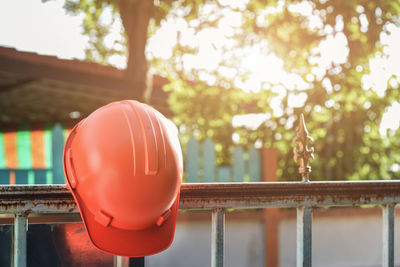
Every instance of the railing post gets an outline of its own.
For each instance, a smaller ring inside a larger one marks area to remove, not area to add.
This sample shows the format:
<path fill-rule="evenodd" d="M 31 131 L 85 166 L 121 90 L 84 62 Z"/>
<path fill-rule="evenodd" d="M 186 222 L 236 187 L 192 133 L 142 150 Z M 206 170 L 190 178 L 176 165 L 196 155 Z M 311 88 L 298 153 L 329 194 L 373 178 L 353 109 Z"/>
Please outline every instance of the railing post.
<path fill-rule="evenodd" d="M 301 206 L 297 208 L 297 252 L 296 261 L 297 267 L 301 267 L 305 266 L 308 267 L 312 266 L 312 207 Z M 299 148 L 293 148 L 295 162 L 300 162 L 299 172 L 302 178 L 302 182 L 307 183 L 309 182 L 309 174 L 311 171 L 311 166 L 308 165 L 313 161 L 314 157 L 313 153 L 315 148 L 307 146 L 313 144 L 313 139 L 309 134 L 305 123 L 304 116 L 302 113 L 299 118 L 299 124 L 295 139 L 292 141 L 298 143 Z"/>
<path fill-rule="evenodd" d="M 144 267 L 145 265 L 145 257 L 139 257 L 133 258 L 135 257 L 130 257 L 114 256 L 114 267 Z"/>
<path fill-rule="evenodd" d="M 114 263 L 113 267 L 123 267 L 123 265 L 124 257 L 120 256 L 114 256 Z"/>
<path fill-rule="evenodd" d="M 297 255 L 296 259 L 297 267 L 301 267 L 305 266 L 308 267 L 312 265 L 312 208 L 308 207 L 298 207 L 297 210 Z"/>
<path fill-rule="evenodd" d="M 22 214 L 15 214 L 14 225 L 14 236 L 13 257 L 14 267 L 23 267 L 27 266 L 27 235 L 28 219 L 28 215 L 24 213 Z"/>
<path fill-rule="evenodd" d="M 212 212 L 212 233 L 211 243 L 212 241 L 211 248 L 211 267 L 224 267 L 224 248 L 225 226 L 225 213 L 224 209 L 214 209 Z"/>
<path fill-rule="evenodd" d="M 383 240 L 382 247 L 382 267 L 394 267 L 394 204 L 387 204 L 382 206 L 382 242 Z"/>

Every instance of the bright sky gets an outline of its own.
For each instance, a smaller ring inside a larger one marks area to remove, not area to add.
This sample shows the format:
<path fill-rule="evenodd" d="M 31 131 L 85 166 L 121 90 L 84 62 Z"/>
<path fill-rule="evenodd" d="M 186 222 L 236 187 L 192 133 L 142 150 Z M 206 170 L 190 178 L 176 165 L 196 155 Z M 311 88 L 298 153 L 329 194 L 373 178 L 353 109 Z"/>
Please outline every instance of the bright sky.
<path fill-rule="evenodd" d="M 70 59 L 75 58 L 84 59 L 84 51 L 89 39 L 81 34 L 81 28 L 82 16 L 68 16 L 63 8 L 64 1 L 50 1 L 43 3 L 39 0 L 2 0 L 0 4 L 0 46 L 7 46 L 16 48 L 22 51 L 30 51 L 45 55 L 55 55 L 61 58 Z M 240 25 L 241 15 L 237 12 L 224 13 L 225 17 L 219 22 L 218 29 L 208 29 L 196 35 L 188 29 L 187 22 L 182 19 L 169 19 L 163 26 L 148 42 L 148 57 L 154 56 L 167 59 L 171 56 L 171 48 L 177 40 L 177 32 L 180 31 L 181 43 L 191 46 L 200 45 L 199 54 L 183 57 L 184 68 L 188 70 L 195 67 L 202 69 L 214 69 L 222 59 L 220 51 L 230 44 L 228 40 L 233 27 Z M 238 71 L 250 72 L 250 78 L 246 81 L 235 80 L 235 85 L 246 91 L 257 91 L 263 88 L 264 82 L 271 83 L 283 82 L 284 86 L 290 90 L 302 90 L 307 89 L 307 84 L 294 74 L 289 74 L 284 71 L 282 60 L 273 55 L 264 53 L 267 46 L 245 49 L 236 52 L 242 61 L 237 69 L 222 68 L 218 69 L 219 73 L 234 80 Z M 398 86 L 400 79 L 392 80 L 388 79 L 394 74 L 400 77 L 400 29 L 392 25 L 389 28 L 391 35 L 382 35 L 382 43 L 387 44 L 384 50 L 385 55 L 379 56 L 371 60 L 371 75 L 363 77 L 364 89 L 372 87 L 380 96 L 384 96 L 386 86 L 388 81 L 394 85 Z M 342 33 L 331 37 L 320 45 L 320 49 L 323 60 L 320 60 L 321 68 L 333 61 L 340 63 L 344 62 L 347 54 L 346 39 Z M 380 130 L 383 136 L 388 129 L 398 129 L 400 121 L 400 103 L 394 102 L 384 115 Z M 301 106 L 307 98 L 305 93 L 289 92 L 289 101 L 292 106 Z M 256 128 L 269 115 L 260 114 L 244 119 Z M 111 46 L 119 37 L 120 23 L 118 19 L 113 26 L 114 32 L 106 42 Z M 281 94 L 270 103 L 274 110 L 275 115 L 279 115 L 281 111 L 279 107 L 280 100 L 285 96 Z M 125 59 L 121 57 L 115 57 L 110 60 L 112 64 L 122 69 L 125 65 Z M 215 78 L 204 72 L 202 78 L 211 84 Z M 317 68 L 313 74 L 317 77 L 325 73 Z M 298 8 L 304 14 L 311 11 L 305 6 Z M 317 27 L 319 22 L 311 17 L 310 21 Z M 239 125 L 243 119 L 235 118 L 234 124 Z M 278 86 L 272 89 L 279 93 L 283 91 Z M 340 22 L 336 27 L 341 27 Z"/>
<path fill-rule="evenodd" d="M 87 44 L 88 38 L 81 35 L 81 25 L 82 17 L 77 17 L 67 16 L 63 7 L 64 1 L 50 1 L 44 4 L 39 0 L 4 0 L 0 2 L 0 45 L 14 47 L 22 51 L 31 51 L 46 55 L 56 55 L 61 58 L 71 59 L 72 58 L 84 59 L 84 49 Z"/>

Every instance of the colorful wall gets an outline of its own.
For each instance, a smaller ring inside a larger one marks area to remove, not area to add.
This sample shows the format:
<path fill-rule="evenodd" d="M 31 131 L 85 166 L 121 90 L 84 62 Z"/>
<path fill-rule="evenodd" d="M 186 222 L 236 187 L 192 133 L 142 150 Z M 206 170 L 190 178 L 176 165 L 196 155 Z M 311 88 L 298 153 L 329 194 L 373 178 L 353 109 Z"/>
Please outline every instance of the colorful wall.
<path fill-rule="evenodd" d="M 0 126 L 0 184 L 64 184 L 64 178 L 62 166 L 62 154 L 65 138 L 69 131 L 65 129 L 59 123 L 53 124 L 28 124 Z"/>
<path fill-rule="evenodd" d="M 0 184 L 65 184 L 62 162 L 62 156 L 64 143 L 69 132 L 69 130 L 63 128 L 60 123 L 52 124 L 23 124 L 16 126 L 0 127 Z M 216 156 L 214 143 L 208 138 L 201 143 L 193 137 L 191 137 L 185 147 L 185 169 L 184 182 L 257 182 L 261 181 L 261 164 L 260 150 L 252 148 L 246 152 L 241 146 L 236 146 L 232 152 L 232 165 L 228 166 L 216 166 Z"/>

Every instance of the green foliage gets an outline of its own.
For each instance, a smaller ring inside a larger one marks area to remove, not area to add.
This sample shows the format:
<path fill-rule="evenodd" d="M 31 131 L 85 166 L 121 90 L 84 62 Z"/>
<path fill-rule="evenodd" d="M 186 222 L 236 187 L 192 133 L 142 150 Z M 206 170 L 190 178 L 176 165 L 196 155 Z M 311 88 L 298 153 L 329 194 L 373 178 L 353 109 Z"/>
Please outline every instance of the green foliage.
<path fill-rule="evenodd" d="M 112 46 L 106 46 L 105 40 L 110 33 L 110 29 L 116 18 L 116 13 L 118 10 L 115 2 L 104 0 L 96 1 L 98 0 L 85 0 L 81 1 L 67 0 L 64 7 L 68 13 L 76 15 L 82 13 L 83 13 L 85 17 L 82 24 L 83 34 L 89 36 L 89 46 L 85 51 L 87 60 L 102 64 L 106 64 L 111 56 L 116 54 L 121 55 L 126 54 L 126 39 L 114 42 Z M 111 16 L 111 20 L 106 23 L 101 18 L 106 12 Z"/>
<path fill-rule="evenodd" d="M 89 46 L 85 51 L 87 60 L 103 64 L 109 64 L 110 57 L 114 55 L 127 55 L 127 48 L 128 42 L 126 34 L 122 28 L 120 40 L 116 40 L 110 45 L 106 45 L 106 38 L 110 36 L 110 30 L 118 17 L 119 19 L 119 6 L 120 0 L 67 0 L 64 7 L 67 11 L 67 12 L 73 15 L 84 14 L 84 19 L 82 24 L 83 34 L 89 36 Z M 159 26 L 160 22 L 167 15 L 174 0 L 162 0 L 158 5 L 154 6 L 151 12 L 151 18 L 154 25 Z M 106 21 L 101 17 L 110 15 L 111 19 Z"/>
<path fill-rule="evenodd" d="M 238 97 L 241 107 L 235 101 L 235 82 L 227 80 L 215 70 L 207 74 L 217 76 L 212 86 L 199 79 L 199 74 L 205 70 L 193 70 L 187 71 L 175 61 L 167 68 L 178 73 L 169 87 L 171 93 L 170 104 L 176 115 L 175 122 L 180 125 L 185 125 L 185 134 L 197 133 L 202 137 L 211 137 L 225 151 L 232 147 L 231 135 L 237 132 L 240 136 L 239 143 L 250 145 L 257 141 L 266 146 L 276 146 L 280 152 L 280 178 L 286 180 L 298 180 L 297 168 L 292 159 L 292 141 L 295 131 L 296 120 L 300 113 L 304 113 L 310 133 L 315 139 L 316 159 L 313 165 L 312 180 L 358 179 L 378 179 L 399 178 L 399 174 L 390 169 L 398 158 L 398 143 L 394 141 L 396 134 L 387 138 L 380 137 L 379 124 L 386 107 L 398 98 L 398 90 L 389 87 L 385 97 L 380 97 L 371 89 L 363 89 L 362 76 L 369 73 L 369 61 L 377 52 L 381 51 L 380 36 L 382 32 L 387 32 L 388 23 L 398 23 L 398 3 L 360 1 L 281 1 L 265 4 L 261 1 L 254 0 L 249 2 L 242 12 L 245 21 L 235 31 L 233 38 L 236 42 L 234 48 L 222 50 L 223 55 L 228 55 L 232 49 L 239 49 L 246 46 L 253 47 L 267 40 L 269 50 L 283 59 L 286 70 L 301 75 L 309 84 L 311 89 L 302 91 L 308 95 L 304 106 L 295 109 L 288 104 L 288 97 L 291 92 L 286 88 L 280 87 L 284 95 L 281 106 L 284 114 L 270 117 L 255 130 L 243 128 L 232 128 L 231 122 L 233 115 L 252 112 L 246 109 L 246 104 L 252 106 L 255 112 L 273 114 L 268 103 L 274 95 L 269 90 Z M 321 56 L 317 48 L 323 40 L 342 34 L 347 38 L 348 56 L 343 62 L 333 62 L 326 67 L 318 65 Z M 310 15 L 304 15 L 290 7 L 305 2 L 312 6 L 312 13 L 321 23 L 316 26 L 311 24 Z M 178 44 L 173 59 L 180 59 L 189 54 L 199 52 Z M 231 60 L 222 62 L 220 66 L 235 68 L 236 61 L 232 58 L 226 57 Z M 318 77 L 314 71 L 315 67 L 322 69 L 324 75 Z M 224 163 L 226 152 L 219 153 L 220 163 Z M 219 9 L 214 9 L 207 15 L 214 18 Z M 244 81 L 248 78 L 246 73 L 238 73 Z M 196 26 L 194 32 L 200 32 L 204 27 Z M 201 16 L 199 25 L 208 24 Z M 278 11 L 268 12 L 272 5 Z M 276 88 L 277 84 L 268 86 L 272 89 Z M 265 25 L 259 21 L 266 21 Z"/>
<path fill-rule="evenodd" d="M 358 179 L 377 179 L 400 178 L 400 173 L 390 168 L 400 159 L 399 130 L 384 138 L 379 135 L 379 124 L 386 107 L 399 98 L 399 91 L 389 86 L 383 98 L 370 88 L 363 89 L 362 77 L 369 73 L 369 60 L 380 53 L 383 47 L 380 41 L 381 33 L 388 33 L 388 24 L 399 24 L 400 1 L 377 1 L 359 0 L 337 1 L 321 0 L 317 1 L 277 0 L 267 1 L 251 0 L 232 6 L 237 2 L 228 4 L 221 1 L 189 0 L 171 1 L 159 1 L 152 11 L 149 35 L 155 33 L 163 20 L 180 17 L 186 20 L 188 29 L 197 36 L 207 29 L 216 29 L 227 12 L 241 16 L 241 22 L 229 28 L 231 32 L 224 37 L 230 42 L 211 44 L 221 58 L 213 70 L 199 67 L 189 68 L 183 63 L 185 57 L 198 54 L 201 47 L 182 42 L 179 37 L 170 60 L 152 58 L 150 62 L 156 73 L 166 76 L 171 82 L 165 88 L 169 93 L 170 106 L 175 115 L 173 119 L 180 127 L 184 143 L 192 133 L 201 139 L 209 137 L 216 143 L 218 164 L 228 163 L 228 154 L 233 145 L 232 134 L 240 135 L 238 143 L 250 147 L 255 142 L 278 148 L 281 156 L 280 165 L 280 177 L 284 180 L 298 180 L 297 168 L 292 159 L 292 142 L 299 113 L 304 113 L 308 129 L 315 140 L 316 158 L 313 164 L 312 180 Z M 283 84 L 262 83 L 263 90 L 246 93 L 238 88 L 239 81 L 245 82 L 252 78 L 251 73 L 241 68 L 240 63 L 245 49 L 260 48 L 261 53 L 272 53 L 282 59 L 286 71 L 299 75 L 308 83 L 309 89 L 292 91 Z M 84 32 L 90 37 L 91 45 L 87 53 L 88 59 L 103 63 L 114 53 L 125 53 L 125 49 L 114 50 L 104 46 L 104 39 L 107 35 L 109 25 L 103 25 L 99 19 L 106 6 L 111 8 L 114 15 L 118 12 L 118 1 L 68 0 L 66 8 L 75 14 L 81 12 L 85 13 Z M 344 37 L 349 53 L 345 59 L 322 64 L 322 55 L 318 47 L 327 40 L 336 37 Z M 233 116 L 248 113 L 265 113 L 269 118 L 255 130 L 242 127 L 232 127 Z M 289 103 L 289 95 L 303 93 L 308 96 L 302 107 L 292 107 Z M 270 104 L 276 94 L 282 95 L 281 114 L 275 114 Z M 235 76 L 224 75 L 222 70 L 235 70 Z M 297 7 L 305 4 L 311 11 L 307 13 Z"/>
<path fill-rule="evenodd" d="M 350 178 L 355 179 L 382 179 L 399 178 L 399 173 L 391 172 L 390 168 L 395 162 L 392 153 L 397 155 L 398 147 L 393 137 L 385 139 L 380 136 L 378 130 L 381 117 L 386 107 L 398 98 L 398 90 L 389 87 L 384 98 L 380 97 L 371 89 L 366 90 L 362 89 L 362 76 L 369 72 L 368 65 L 369 59 L 382 48 L 379 42 L 380 32 L 385 32 L 387 23 L 399 23 L 395 16 L 399 14 L 394 5 L 384 2 L 358 1 L 316 1 L 312 3 L 315 14 L 319 14 L 323 23 L 321 27 L 311 30 L 301 29 L 306 18 L 297 19 L 298 23 L 291 22 L 289 27 L 298 28 L 290 31 L 291 35 L 289 41 L 279 34 L 281 23 L 268 25 L 267 33 L 272 33 L 272 37 L 267 35 L 261 37 L 275 40 L 271 43 L 276 47 L 274 52 L 284 58 L 287 70 L 302 74 L 304 78 L 310 75 L 315 64 L 305 63 L 306 60 L 313 56 L 313 48 L 322 40 L 330 35 L 342 32 L 347 38 L 349 52 L 347 60 L 340 64 L 332 64 L 326 71 L 325 75 L 319 79 L 315 77 L 312 82 L 312 89 L 307 91 L 307 100 L 304 106 L 294 110 L 293 115 L 285 100 L 283 103 L 285 112 L 282 117 L 272 118 L 275 122 L 272 127 L 265 124 L 259 130 L 263 132 L 279 132 L 284 128 L 287 121 L 294 116 L 297 118 L 299 113 L 304 112 L 310 133 L 316 140 L 315 146 L 317 158 L 313 164 L 313 171 L 312 176 L 314 180 L 325 179 L 329 180 Z M 283 158 L 280 162 L 281 178 L 286 179 L 296 176 L 297 169 L 293 163 L 289 152 L 290 142 L 295 133 L 276 136 L 268 135 L 266 143 L 270 143 L 279 148 Z M 293 15 L 289 15 L 285 11 L 277 15 L 277 21 L 293 21 Z M 343 30 L 326 31 L 327 27 L 334 29 L 341 19 L 343 23 Z M 362 25 L 362 15 L 368 20 L 368 27 Z M 324 79 L 332 85 L 333 89 L 329 89 L 323 83 Z M 286 1 L 287 7 L 296 1 Z M 291 55 L 303 55 L 297 59 L 291 57 Z M 362 66 L 363 71 L 357 71 L 358 66 Z"/>
<path fill-rule="evenodd" d="M 231 137 L 237 130 L 232 125 L 233 116 L 239 114 L 244 114 L 248 112 L 261 112 L 264 108 L 257 106 L 259 94 L 250 93 L 246 93 L 238 89 L 230 89 L 208 85 L 204 82 L 199 81 L 191 83 L 183 79 L 175 79 L 164 88 L 171 93 L 169 100 L 170 108 L 177 114 L 174 118 L 175 123 L 180 126 L 184 144 L 189 136 L 193 134 L 201 141 L 208 137 L 211 138 L 216 145 L 217 157 L 217 164 L 230 164 L 231 154 L 230 150 L 233 146 L 233 142 Z M 264 100 L 269 98 L 269 92 L 264 92 Z M 246 139 L 246 144 L 249 144 Z"/>

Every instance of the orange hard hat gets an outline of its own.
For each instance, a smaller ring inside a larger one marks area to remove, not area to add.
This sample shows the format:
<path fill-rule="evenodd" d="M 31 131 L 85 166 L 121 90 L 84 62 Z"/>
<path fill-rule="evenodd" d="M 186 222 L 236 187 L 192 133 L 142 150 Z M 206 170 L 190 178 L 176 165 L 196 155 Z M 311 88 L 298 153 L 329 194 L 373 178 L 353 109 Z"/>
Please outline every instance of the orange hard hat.
<path fill-rule="evenodd" d="M 116 255 L 132 257 L 142 257 L 162 251 L 170 245 L 173 239 L 179 202 L 179 194 L 183 170 L 182 155 L 176 127 L 160 113 L 151 107 L 136 101 L 125 100 L 120 102 L 114 102 L 100 108 L 78 123 L 73 129 L 67 139 L 64 151 L 63 160 L 64 170 L 68 186 L 79 208 L 84 223 L 92 243 L 102 251 Z"/>

